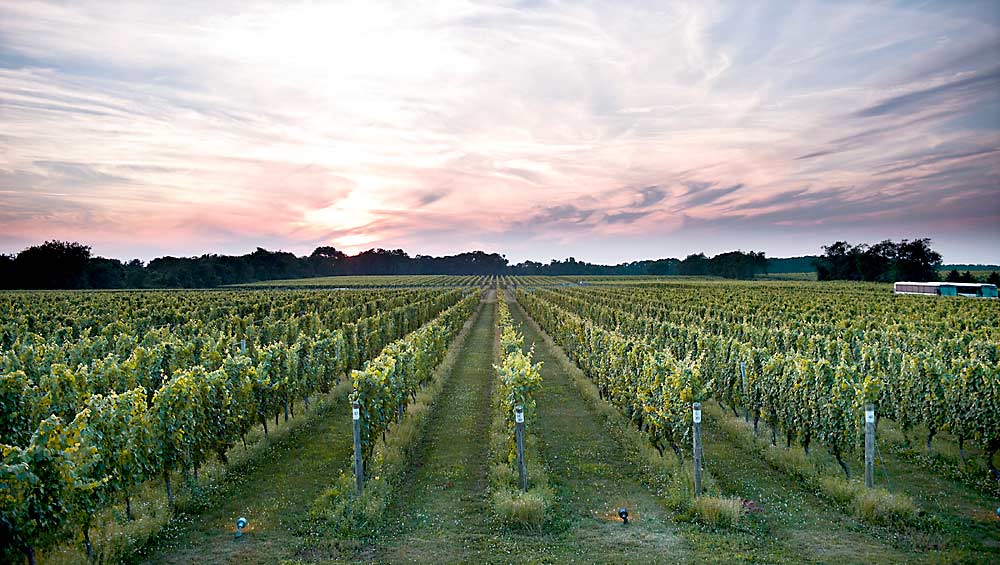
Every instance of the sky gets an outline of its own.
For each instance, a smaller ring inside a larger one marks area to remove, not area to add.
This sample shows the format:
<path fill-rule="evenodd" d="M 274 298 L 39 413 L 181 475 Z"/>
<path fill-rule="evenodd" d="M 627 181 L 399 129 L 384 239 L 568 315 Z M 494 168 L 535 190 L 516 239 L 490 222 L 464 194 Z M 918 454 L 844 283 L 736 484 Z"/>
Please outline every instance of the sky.
<path fill-rule="evenodd" d="M 258 246 L 303 254 L 327 244 L 352 253 L 373 247 L 402 248 L 413 254 L 447 254 L 476 249 L 504 254 L 512 261 L 566 258 L 610 263 L 740 249 L 765 251 L 770 257 L 814 254 L 833 241 L 870 242 L 929 236 L 947 262 L 1000 263 L 1000 2 L 888 2 L 544 2 L 401 2 L 173 1 L 163 3 L 0 1 L 0 252 L 11 253 L 52 238 L 84 242 L 99 255 L 122 258 L 250 252 Z"/>

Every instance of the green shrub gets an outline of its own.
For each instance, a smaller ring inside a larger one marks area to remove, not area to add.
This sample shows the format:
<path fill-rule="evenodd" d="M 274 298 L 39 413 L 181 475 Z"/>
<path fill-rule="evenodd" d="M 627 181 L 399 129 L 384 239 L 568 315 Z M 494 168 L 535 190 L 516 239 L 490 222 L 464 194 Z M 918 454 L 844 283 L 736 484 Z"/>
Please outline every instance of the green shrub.
<path fill-rule="evenodd" d="M 913 500 L 904 494 L 894 494 L 883 488 L 868 489 L 859 481 L 850 481 L 837 477 L 821 477 L 819 484 L 822 494 L 844 507 L 850 509 L 856 517 L 867 523 L 886 526 L 911 524 L 919 513 Z"/>
<path fill-rule="evenodd" d="M 489 475 L 491 484 L 498 485 L 514 485 L 517 483 L 518 479 L 517 471 L 508 464 L 501 462 L 496 462 L 491 466 Z"/>
<path fill-rule="evenodd" d="M 352 516 L 353 505 L 352 495 L 354 487 L 354 477 L 342 471 L 331 487 L 325 490 L 313 503 L 309 512 L 309 517 L 342 534 L 349 533 L 350 529 L 348 525 L 353 523 Z"/>
<path fill-rule="evenodd" d="M 770 466 L 807 482 L 812 480 L 819 474 L 816 465 L 802 449 L 798 447 L 788 448 L 768 445 L 762 448 L 762 455 Z"/>
<path fill-rule="evenodd" d="M 506 489 L 493 491 L 492 503 L 498 518 L 506 524 L 516 526 L 538 526 L 544 523 L 547 517 L 550 502 L 555 494 L 547 487 L 533 487 L 527 492 L 523 492 Z"/>
<path fill-rule="evenodd" d="M 913 523 L 918 513 L 916 506 L 912 500 L 906 495 L 892 493 L 884 489 L 864 489 L 855 497 L 853 507 L 855 514 L 861 519 L 866 522 L 878 525 L 900 525 Z"/>
<path fill-rule="evenodd" d="M 849 481 L 839 477 L 821 477 L 818 482 L 820 490 L 826 497 L 841 505 L 846 507 L 850 506 L 858 494 L 859 490 L 865 488 L 860 483 Z"/>
<path fill-rule="evenodd" d="M 691 511 L 697 521 L 710 526 L 732 528 L 738 525 L 745 512 L 741 499 L 737 497 L 697 497 L 691 501 Z"/>
<path fill-rule="evenodd" d="M 678 512 L 686 512 L 690 510 L 691 504 L 694 498 L 694 490 L 693 471 L 683 467 L 678 467 L 670 474 L 665 498 L 668 506 Z"/>

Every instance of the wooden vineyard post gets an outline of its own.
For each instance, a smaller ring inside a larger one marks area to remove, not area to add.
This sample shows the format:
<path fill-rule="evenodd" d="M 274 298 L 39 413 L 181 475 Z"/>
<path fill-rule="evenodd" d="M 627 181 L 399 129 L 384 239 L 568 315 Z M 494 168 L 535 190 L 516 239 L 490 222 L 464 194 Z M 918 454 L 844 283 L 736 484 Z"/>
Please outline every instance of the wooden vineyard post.
<path fill-rule="evenodd" d="M 360 411 L 358 402 L 353 402 L 352 407 L 353 428 L 354 450 L 354 469 L 356 481 L 355 490 L 355 494 L 360 497 L 362 493 L 364 476 L 361 446 Z"/>
<path fill-rule="evenodd" d="M 745 362 L 741 362 L 740 366 L 742 389 L 742 397 L 741 399 L 743 404 L 744 418 L 746 423 L 749 423 L 750 419 L 749 410 L 746 404 L 746 377 Z"/>
<path fill-rule="evenodd" d="M 873 404 L 866 404 L 865 409 L 865 484 L 867 488 L 873 488 L 874 484 L 874 447 L 875 421 L 874 408 Z"/>
<path fill-rule="evenodd" d="M 524 447 L 524 418 L 523 407 L 519 405 L 515 407 L 515 427 L 519 477 L 522 490 L 527 493 L 528 485 Z"/>
<path fill-rule="evenodd" d="M 246 352 L 246 341 L 245 339 L 241 339 L 241 353 L 245 354 Z"/>
<path fill-rule="evenodd" d="M 702 463 L 701 440 L 701 403 L 696 401 L 693 405 L 693 446 L 694 468 L 695 496 L 701 496 L 702 480 Z"/>

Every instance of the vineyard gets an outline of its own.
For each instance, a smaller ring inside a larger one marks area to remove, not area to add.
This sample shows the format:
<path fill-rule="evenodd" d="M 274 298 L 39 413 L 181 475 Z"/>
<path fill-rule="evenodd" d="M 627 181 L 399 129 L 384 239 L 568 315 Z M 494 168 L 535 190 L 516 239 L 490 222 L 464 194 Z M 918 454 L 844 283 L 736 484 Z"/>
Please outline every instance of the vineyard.
<path fill-rule="evenodd" d="M 305 279 L 281 280 L 274 280 L 238 286 L 249 288 L 297 288 L 306 287 L 329 288 L 397 288 L 420 287 L 457 287 L 484 286 L 492 284 L 495 277 L 487 275 L 471 275 L 467 276 L 451 275 L 402 275 L 400 276 L 345 276 L 317 277 Z"/>
<path fill-rule="evenodd" d="M 955 434 L 963 457 L 965 441 L 974 440 L 985 452 L 984 460 L 995 480 L 1000 478 L 992 459 L 1000 447 L 1000 328 L 995 301 L 932 302 L 886 296 L 878 287 L 823 295 L 803 294 L 798 288 L 720 287 L 698 286 L 696 294 L 685 288 L 521 293 L 520 297 L 534 317 L 566 346 L 586 372 L 597 377 L 602 394 L 627 411 L 660 449 L 667 443 L 677 451 L 687 432 L 687 413 L 690 402 L 713 399 L 752 414 L 755 429 L 761 419 L 769 425 L 773 444 L 780 429 L 788 445 L 799 440 L 807 453 L 814 440 L 830 451 L 850 479 L 850 469 L 841 457 L 857 450 L 861 436 L 857 423 L 866 403 L 878 406 L 877 416 L 897 422 L 905 435 L 919 426 L 925 431 L 927 446 L 940 430 Z"/>
<path fill-rule="evenodd" d="M 338 276 L 285 280 L 272 280 L 234 286 L 238 288 L 271 288 L 284 289 L 307 288 L 342 289 L 381 288 L 459 287 L 488 287 L 499 286 L 509 288 L 520 286 L 567 286 L 583 284 L 639 284 L 665 282 L 671 279 L 654 276 L 523 276 L 496 275 L 389 275 L 385 276 Z"/>
<path fill-rule="evenodd" d="M 389 342 L 410 332 L 462 298 L 461 291 L 404 291 L 338 294 L 299 292 L 268 294 L 177 293 L 4 295 L 0 441 L 3 445 L 4 517 L 5 550 L 23 551 L 31 560 L 36 549 L 52 543 L 62 528 L 79 529 L 91 554 L 89 534 L 93 513 L 121 498 L 129 509 L 131 491 L 149 478 L 162 475 L 168 498 L 172 499 L 171 472 L 196 475 L 205 461 L 213 455 L 225 463 L 227 451 L 258 423 L 267 434 L 268 419 L 293 416 L 298 399 L 308 407 L 310 396 L 329 391 L 338 376 L 378 354 Z"/>
<path fill-rule="evenodd" d="M 0 294 L 0 527 L 4 562 L 186 561 L 163 536 L 180 530 L 194 549 L 204 542 L 216 559 L 258 562 L 330 559 L 508 561 L 512 551 L 543 561 L 730 561 L 741 555 L 765 561 L 990 561 L 1000 559 L 1000 302 L 893 295 L 888 286 L 871 283 L 741 282 L 654 277 L 598 277 L 401 275 L 275 281 L 220 291 L 76 292 L 11 292 Z M 289 516 L 240 538 L 207 518 L 206 506 L 266 504 L 262 494 L 215 482 L 242 472 L 280 488 L 285 480 L 270 450 L 296 443 L 325 466 L 289 491 Z M 129 541 L 128 528 L 155 499 L 171 509 L 144 539 Z M 324 434 L 289 435 L 284 429 L 297 419 L 303 430 L 324 429 Z M 206 489 L 216 492 L 210 504 L 188 504 Z M 633 515 L 625 530 L 619 510 Z"/>

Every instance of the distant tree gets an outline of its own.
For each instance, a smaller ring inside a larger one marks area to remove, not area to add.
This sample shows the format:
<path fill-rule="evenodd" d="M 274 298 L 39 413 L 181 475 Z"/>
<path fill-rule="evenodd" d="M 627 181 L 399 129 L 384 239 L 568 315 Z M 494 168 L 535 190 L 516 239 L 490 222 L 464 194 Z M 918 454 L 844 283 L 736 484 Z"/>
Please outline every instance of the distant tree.
<path fill-rule="evenodd" d="M 958 282 L 965 283 L 974 283 L 978 282 L 977 279 L 971 272 L 972 271 L 968 271 L 963 272 L 959 278 Z"/>
<path fill-rule="evenodd" d="M 737 279 L 751 279 L 758 274 L 767 272 L 767 259 L 763 252 L 750 252 L 734 251 L 720 254 L 710 258 L 701 253 L 689 255 L 677 264 L 677 273 L 683 275 L 706 275 Z"/>
<path fill-rule="evenodd" d="M 708 259 L 704 253 L 689 254 L 678 266 L 678 273 L 681 275 L 695 276 L 708 274 Z"/>
<path fill-rule="evenodd" d="M 125 267 L 123 263 L 116 259 L 109 259 L 101 257 L 92 258 L 86 263 L 85 272 L 85 288 L 122 288 L 126 286 L 125 271 Z"/>
<path fill-rule="evenodd" d="M 243 257 L 253 270 L 253 279 L 258 281 L 285 278 L 296 278 L 304 275 L 304 270 L 293 253 L 285 252 L 274 252 L 258 247 L 254 252 Z"/>
<path fill-rule="evenodd" d="M 194 260 L 166 256 L 151 260 L 146 267 L 146 286 L 153 288 L 191 288 L 197 286 L 190 276 L 191 270 L 188 264 Z"/>
<path fill-rule="evenodd" d="M 818 280 L 862 280 L 861 272 L 859 268 L 859 258 L 861 247 L 852 247 L 847 241 L 838 241 L 830 245 L 823 247 L 824 254 L 815 261 Z"/>
<path fill-rule="evenodd" d="M 91 247 L 77 243 L 52 240 L 40 245 L 30 247 L 19 253 L 14 261 L 14 268 L 16 272 L 15 287 L 26 288 L 54 289 L 63 288 L 86 288 L 85 270 L 91 255 Z"/>
<path fill-rule="evenodd" d="M 15 266 L 15 255 L 0 254 L 0 288 L 7 289 L 14 288 L 16 287 L 15 282 L 16 273 Z"/>
<path fill-rule="evenodd" d="M 540 275 L 545 265 L 541 262 L 527 260 L 511 267 L 512 274 L 525 275 Z"/>
<path fill-rule="evenodd" d="M 146 274 L 143 262 L 138 259 L 133 259 L 124 264 L 125 280 L 124 288 L 142 288 L 147 286 Z"/>
<path fill-rule="evenodd" d="M 961 276 L 957 269 L 953 269 L 948 272 L 945 278 L 945 282 L 960 282 Z"/>
<path fill-rule="evenodd" d="M 727 278 L 740 279 L 752 279 L 757 273 L 767 273 L 767 261 L 763 253 L 734 251 L 717 255 L 707 261 L 708 274 Z"/>
<path fill-rule="evenodd" d="M 677 259 L 662 259 L 659 260 L 648 262 L 645 274 L 654 275 L 677 275 L 679 272 L 679 267 L 680 261 Z"/>
<path fill-rule="evenodd" d="M 305 260 L 309 267 L 310 275 L 315 276 L 327 276 L 335 274 L 339 263 L 346 259 L 347 255 L 333 247 L 329 246 L 320 246 L 315 249 L 309 257 Z"/>
<path fill-rule="evenodd" d="M 336 261 L 341 260 L 347 257 L 344 253 L 331 246 L 320 246 L 315 249 L 309 257 L 317 258 L 330 259 Z"/>
<path fill-rule="evenodd" d="M 785 273 L 803 273 L 815 270 L 815 261 L 820 257 L 816 256 L 803 256 L 801 257 L 779 258 L 769 258 L 767 272 L 772 274 Z"/>
<path fill-rule="evenodd" d="M 941 255 L 931 249 L 929 239 L 920 239 L 912 241 L 904 240 L 897 244 L 888 239 L 872 246 L 861 244 L 854 246 L 841 240 L 823 248 L 825 253 L 815 261 L 818 280 L 850 280 L 891 282 L 903 280 L 924 282 L 937 280 L 937 272 L 941 264 Z"/>
<path fill-rule="evenodd" d="M 861 280 L 870 281 L 892 282 L 898 280 L 915 280 L 907 277 L 900 278 L 898 262 L 900 250 L 896 244 L 889 240 L 885 240 L 872 246 L 859 245 L 860 252 L 859 269 L 861 276 Z"/>
<path fill-rule="evenodd" d="M 986 280 L 987 283 L 995 285 L 1000 287 L 1000 274 L 996 271 L 992 271 Z"/>
<path fill-rule="evenodd" d="M 904 239 L 897 247 L 897 252 L 895 260 L 895 275 L 889 282 L 900 280 L 919 281 L 924 282 L 938 280 L 938 270 L 941 266 L 942 256 L 930 248 L 930 238 L 925 238 L 909 241 Z"/>

